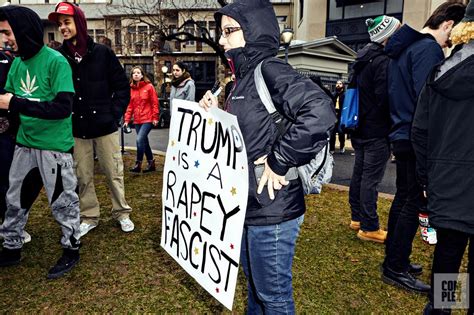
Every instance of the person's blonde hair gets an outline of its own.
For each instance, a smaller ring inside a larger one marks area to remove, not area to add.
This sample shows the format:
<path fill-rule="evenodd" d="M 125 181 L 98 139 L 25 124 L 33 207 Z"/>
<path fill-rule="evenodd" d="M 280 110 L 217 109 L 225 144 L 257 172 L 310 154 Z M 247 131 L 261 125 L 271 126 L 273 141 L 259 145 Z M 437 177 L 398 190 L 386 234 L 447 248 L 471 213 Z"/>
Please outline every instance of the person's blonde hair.
<path fill-rule="evenodd" d="M 461 22 L 453 28 L 451 34 L 450 38 L 452 42 L 453 45 L 463 44 L 467 44 L 472 39 L 474 39 L 474 22 Z"/>

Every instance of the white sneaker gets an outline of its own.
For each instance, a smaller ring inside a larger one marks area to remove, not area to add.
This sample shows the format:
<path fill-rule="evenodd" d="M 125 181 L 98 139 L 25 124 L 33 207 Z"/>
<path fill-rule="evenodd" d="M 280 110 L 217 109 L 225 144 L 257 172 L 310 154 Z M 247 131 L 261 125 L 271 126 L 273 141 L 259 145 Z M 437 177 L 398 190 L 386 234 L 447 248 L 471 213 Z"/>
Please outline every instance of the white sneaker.
<path fill-rule="evenodd" d="M 80 225 L 80 237 L 84 236 L 85 235 L 91 230 L 96 227 L 97 227 L 97 224 L 91 224 L 83 222 Z"/>
<path fill-rule="evenodd" d="M 30 234 L 24 230 L 23 233 L 23 244 L 25 244 L 31 242 L 32 239 Z"/>
<path fill-rule="evenodd" d="M 119 220 L 120 225 L 123 232 L 130 232 L 134 230 L 134 223 L 127 217 L 128 218 L 123 218 Z"/>

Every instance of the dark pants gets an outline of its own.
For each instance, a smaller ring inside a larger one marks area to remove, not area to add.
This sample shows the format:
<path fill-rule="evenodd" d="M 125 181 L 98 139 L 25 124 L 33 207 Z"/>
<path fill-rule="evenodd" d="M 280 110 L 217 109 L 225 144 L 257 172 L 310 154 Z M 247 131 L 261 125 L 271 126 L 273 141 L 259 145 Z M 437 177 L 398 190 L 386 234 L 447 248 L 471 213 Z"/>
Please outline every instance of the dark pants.
<path fill-rule="evenodd" d="M 336 125 L 331 134 L 330 141 L 330 151 L 335 151 L 336 137 L 336 133 L 338 133 L 338 138 L 341 151 L 345 146 L 345 135 L 343 132 L 339 131 L 340 115 L 340 110 L 338 109 L 336 109 L 337 122 Z"/>
<path fill-rule="evenodd" d="M 388 227 L 386 245 L 386 255 L 384 264 L 395 271 L 400 272 L 408 271 L 410 262 L 409 258 L 412 250 L 412 243 L 417 231 L 419 224 L 418 213 L 426 208 L 426 203 L 421 186 L 417 183 L 416 174 L 416 158 L 413 150 L 398 152 L 394 146 L 393 152 L 396 159 L 396 186 L 397 190 L 389 212 Z"/>
<path fill-rule="evenodd" d="M 135 124 L 135 127 L 137 135 L 136 141 L 137 145 L 137 156 L 136 160 L 141 162 L 143 159 L 144 154 L 145 154 L 148 161 L 154 160 L 153 159 L 153 154 L 149 144 L 148 138 L 148 134 L 149 134 L 152 128 L 152 123 L 146 123 L 142 124 Z"/>
<path fill-rule="evenodd" d="M 6 209 L 6 194 L 8 190 L 9 184 L 9 172 L 13 157 L 14 152 L 15 144 L 14 138 L 10 135 L 0 134 L 0 222 L 4 221 L 3 220 Z"/>
<path fill-rule="evenodd" d="M 468 234 L 458 231 L 447 229 L 437 229 L 437 242 L 434 253 L 431 280 L 431 287 L 432 289 L 429 296 L 430 302 L 433 303 L 434 274 L 439 273 L 458 273 L 466 247 L 469 240 L 468 267 L 467 271 L 470 275 L 469 284 L 470 289 L 469 300 L 470 308 L 468 314 L 473 314 L 474 308 L 474 249 L 472 248 L 474 239 L 474 235 Z"/>
<path fill-rule="evenodd" d="M 352 138 L 351 140 L 355 153 L 355 161 L 350 185 L 349 196 L 349 202 L 351 206 L 351 217 L 353 221 L 361 222 L 361 229 L 364 231 L 377 231 L 379 228 L 379 220 L 377 212 L 377 202 L 378 194 L 377 187 L 382 180 L 390 153 L 389 143 L 386 138 L 364 139 Z"/>

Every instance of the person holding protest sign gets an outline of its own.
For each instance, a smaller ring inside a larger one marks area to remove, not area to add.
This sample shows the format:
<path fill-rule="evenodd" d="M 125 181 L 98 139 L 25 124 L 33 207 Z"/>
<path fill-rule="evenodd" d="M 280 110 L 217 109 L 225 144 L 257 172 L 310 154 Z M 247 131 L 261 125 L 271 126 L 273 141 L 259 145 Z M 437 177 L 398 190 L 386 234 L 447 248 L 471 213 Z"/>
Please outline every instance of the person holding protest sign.
<path fill-rule="evenodd" d="M 83 12 L 77 5 L 67 2 L 59 2 L 56 6 L 54 11 L 47 16 L 49 20 L 57 24 L 58 28 L 64 39 L 63 44 L 58 51 L 65 56 L 71 66 L 75 91 L 72 120 L 75 145 L 74 150 L 74 155 L 81 208 L 81 237 L 98 225 L 100 216 L 100 206 L 96 193 L 94 183 L 94 146 L 101 167 L 106 177 L 112 200 L 112 216 L 120 225 L 123 232 L 130 232 L 134 230 L 134 224 L 130 218 L 131 209 L 125 198 L 123 162 L 119 144 L 118 126 L 130 100 L 130 86 L 124 70 L 117 57 L 109 47 L 94 42 L 92 38 L 87 34 L 87 25 L 86 18 Z"/>
<path fill-rule="evenodd" d="M 297 177 L 287 181 L 285 175 L 290 168 L 308 163 L 327 142 L 328 136 L 336 121 L 336 117 L 331 98 L 327 95 L 308 78 L 301 76 L 289 65 L 275 57 L 279 48 L 279 27 L 272 5 L 268 0 L 238 0 L 220 9 L 214 16 L 222 31 L 219 43 L 223 46 L 232 71 L 236 76 L 235 86 L 225 105 L 227 111 L 237 116 L 246 147 L 249 164 L 249 186 L 247 210 L 242 240 L 241 255 L 241 263 L 248 281 L 248 314 L 277 312 L 294 313 L 294 302 L 292 294 L 292 265 L 296 242 L 304 216 L 305 208 L 304 195 L 301 182 Z M 277 126 L 261 101 L 254 80 L 254 70 L 262 62 L 262 73 L 275 106 L 285 119 L 287 130 L 281 138 Z M 208 90 L 199 103 L 202 108 L 217 107 L 217 98 Z M 257 182 L 256 173 L 257 169 L 262 169 L 261 179 Z"/>

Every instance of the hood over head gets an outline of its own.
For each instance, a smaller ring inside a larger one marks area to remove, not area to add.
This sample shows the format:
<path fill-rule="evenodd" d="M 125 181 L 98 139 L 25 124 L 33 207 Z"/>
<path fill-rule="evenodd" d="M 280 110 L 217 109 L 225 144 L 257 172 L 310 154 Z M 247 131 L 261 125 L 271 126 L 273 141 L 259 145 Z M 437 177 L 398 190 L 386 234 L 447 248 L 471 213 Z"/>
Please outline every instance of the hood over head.
<path fill-rule="evenodd" d="M 44 29 L 40 17 L 32 10 L 25 7 L 13 5 L 8 5 L 0 7 L 0 15 L 4 15 L 6 19 L 9 23 L 13 31 L 17 43 L 18 49 L 16 53 L 24 60 L 29 59 L 36 55 L 44 45 L 43 39 Z"/>
<path fill-rule="evenodd" d="M 68 40 L 64 40 L 63 44 L 67 47 L 67 52 L 71 57 L 77 61 L 83 60 L 81 59 L 87 52 L 88 37 L 87 28 L 87 22 L 84 13 L 78 6 L 71 3 L 65 2 L 60 2 L 55 6 L 55 11 L 49 14 L 48 19 L 53 22 L 57 23 L 59 15 L 66 15 L 73 16 L 74 21 L 77 33 L 73 39 Z M 74 46 L 73 41 L 76 40 L 76 44 Z"/>
<path fill-rule="evenodd" d="M 239 23 L 242 29 L 246 43 L 244 48 L 231 49 L 226 53 L 227 57 L 233 60 L 236 68 L 242 67 L 242 63 L 246 63 L 246 66 L 255 65 L 262 60 L 269 57 L 276 56 L 279 48 L 279 42 L 280 33 L 277 19 L 272 4 L 267 0 L 238 0 L 225 6 L 215 13 L 215 19 L 218 27 L 221 28 L 221 20 L 223 15 L 231 17 Z M 241 52 L 246 58 L 242 60 Z"/>
<path fill-rule="evenodd" d="M 455 65 L 440 77 L 435 80 L 436 73 L 439 67 L 435 67 L 430 76 L 428 77 L 427 84 L 428 85 L 440 94 L 450 99 L 460 101 L 474 98 L 474 90 L 471 83 L 474 81 L 474 72 L 470 69 L 474 69 L 474 55 L 471 55 L 463 61 Z"/>
<path fill-rule="evenodd" d="M 407 48 L 412 44 L 417 41 L 423 38 L 428 37 L 433 37 L 429 34 L 424 34 L 417 31 L 405 24 L 396 32 L 392 36 L 389 40 L 385 48 L 385 52 L 392 58 L 396 58 Z"/>
<path fill-rule="evenodd" d="M 372 60 L 376 57 L 384 54 L 384 49 L 383 45 L 380 44 L 375 42 L 371 42 L 361 49 L 358 53 L 353 68 L 356 72 L 360 72 L 363 67 Z"/>

